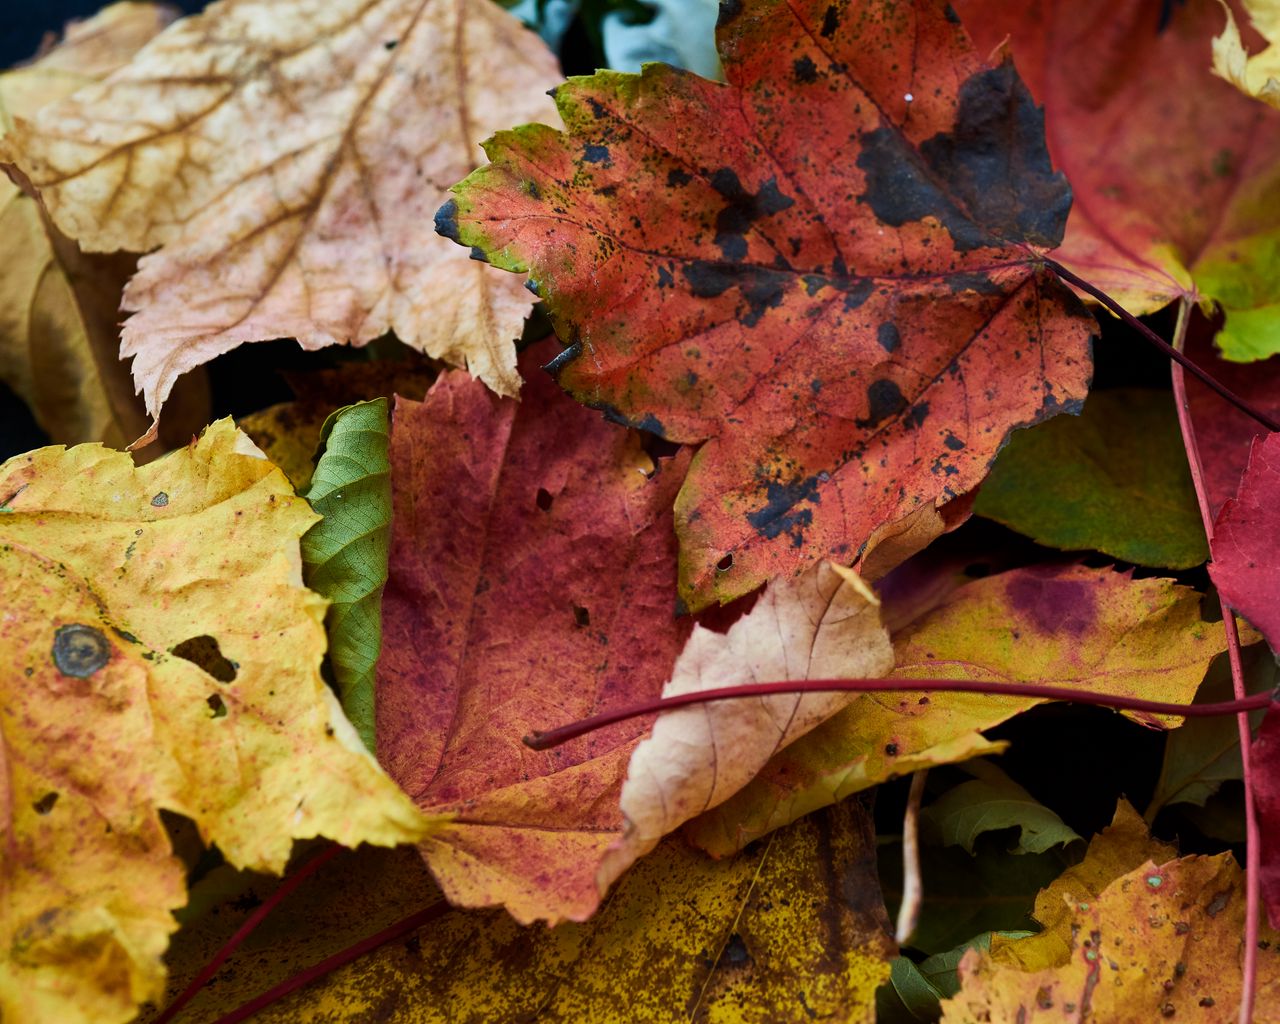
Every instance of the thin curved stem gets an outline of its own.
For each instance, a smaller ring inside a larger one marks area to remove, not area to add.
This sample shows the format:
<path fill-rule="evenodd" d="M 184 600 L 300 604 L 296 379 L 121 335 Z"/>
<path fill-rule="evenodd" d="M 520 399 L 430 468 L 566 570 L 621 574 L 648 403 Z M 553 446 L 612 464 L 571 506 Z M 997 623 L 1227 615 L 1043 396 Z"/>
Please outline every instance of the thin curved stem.
<path fill-rule="evenodd" d="M 238 1024 L 250 1018 L 267 1006 L 281 998 L 377 948 L 412 932 L 447 913 L 451 908 L 447 901 L 441 900 L 301 971 L 215 1021 L 215 1024 Z"/>
<path fill-rule="evenodd" d="M 1238 1024 L 1250 1024 L 1256 997 L 1257 962 L 1260 915 L 1260 836 L 1254 804 L 1250 750 L 1251 732 L 1248 713 L 1238 715 L 1240 749 L 1245 796 L 1246 853 L 1246 900 L 1241 1002 L 1239 1008 Z M 1171 370 L 1176 409 L 1188 463 L 1206 536 L 1212 543 L 1213 517 L 1189 406 L 1182 363 L 1175 363 Z M 1237 700 L 1247 694 L 1240 652 L 1240 642 L 1234 611 L 1223 602 L 1223 618 L 1234 693 Z M 1172 349 L 1181 354 L 1190 317 L 1191 304 L 1184 298 L 1180 304 Z"/>
<path fill-rule="evenodd" d="M 345 848 L 336 843 L 332 843 L 291 875 L 257 908 L 179 995 L 154 1020 L 151 1024 L 167 1024 L 208 982 L 232 954 L 279 904 L 283 902 L 301 883 L 338 855 Z"/>
<path fill-rule="evenodd" d="M 1242 713 L 1266 707 L 1272 702 L 1271 694 L 1259 694 L 1228 702 L 1194 705 L 1154 701 L 1099 693 L 1067 687 L 1020 683 L 993 683 L 981 680 L 961 679 L 890 678 L 886 679 L 818 679 L 750 684 L 711 689 L 654 699 L 615 711 L 597 715 L 547 731 L 535 731 L 522 741 L 534 750 L 550 749 L 595 730 L 626 720 L 676 708 L 722 700 L 785 694 L 823 692 L 965 692 L 997 697 L 1024 697 L 1080 703 L 1110 708 L 1114 710 L 1191 717 L 1210 717 Z"/>
<path fill-rule="evenodd" d="M 1052 259 L 1042 257 L 1043 263 L 1059 277 L 1095 298 L 1179 365 L 1189 371 L 1227 401 L 1273 432 L 1280 431 L 1280 422 L 1252 406 L 1187 357 L 1180 349 L 1172 346 L 1107 294 Z M 1185 298 L 1181 301 L 1184 307 L 1190 304 Z"/>

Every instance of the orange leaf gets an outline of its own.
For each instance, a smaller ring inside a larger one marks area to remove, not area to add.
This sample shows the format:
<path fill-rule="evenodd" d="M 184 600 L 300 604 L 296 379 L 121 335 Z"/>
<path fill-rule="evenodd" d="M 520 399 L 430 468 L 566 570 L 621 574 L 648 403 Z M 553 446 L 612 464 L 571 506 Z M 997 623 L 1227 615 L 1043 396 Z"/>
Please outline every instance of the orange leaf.
<path fill-rule="evenodd" d="M 511 271 L 527 271 L 569 347 L 550 367 L 573 396 L 613 417 L 680 442 L 704 442 L 677 501 L 682 599 L 693 609 L 728 600 L 825 557 L 850 563 L 878 527 L 974 488 L 1010 430 L 1077 407 L 1090 381 L 1089 336 L 1094 326 L 1064 287 L 1040 266 L 1039 253 L 1059 242 L 1071 198 L 1065 180 L 1050 167 L 1040 113 L 1009 63 L 988 67 L 940 0 L 909 3 L 754 0 L 723 5 L 718 37 L 727 85 L 655 64 L 638 76 L 609 72 L 570 81 L 554 94 L 567 131 L 532 125 L 499 134 L 485 146 L 493 163 L 470 176 L 436 218 L 440 230 Z"/>

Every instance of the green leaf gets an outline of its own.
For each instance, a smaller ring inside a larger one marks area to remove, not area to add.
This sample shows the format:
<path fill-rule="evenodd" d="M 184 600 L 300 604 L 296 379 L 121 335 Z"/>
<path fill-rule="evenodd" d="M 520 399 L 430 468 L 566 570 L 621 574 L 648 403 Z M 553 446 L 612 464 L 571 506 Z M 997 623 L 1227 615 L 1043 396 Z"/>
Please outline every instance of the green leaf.
<path fill-rule="evenodd" d="M 1056 417 L 1036 427 L 1015 433 L 994 464 L 975 501 L 974 513 L 997 521 L 1045 545 L 1067 550 L 1093 549 L 1139 565 L 1180 569 L 1200 565 L 1209 555 L 1172 401 L 1168 391 L 1120 389 L 1090 394 L 1080 417 Z"/>
<path fill-rule="evenodd" d="M 1017 827 L 1019 831 L 1018 844 L 1009 851 L 1016 854 L 1042 853 L 1054 846 L 1067 844 L 1081 839 L 1055 812 L 1040 803 L 994 764 L 978 760 L 962 766 L 976 779 L 957 785 L 921 812 L 921 824 L 927 835 L 931 833 L 944 845 L 959 845 L 972 855 L 975 841 L 982 833 Z"/>
<path fill-rule="evenodd" d="M 1163 807 L 1181 803 L 1204 807 L 1207 800 L 1219 790 L 1223 782 L 1242 779 L 1238 725 L 1235 717 L 1220 716 L 1209 718 L 1191 718 L 1167 737 L 1160 775 L 1144 818 L 1150 825 Z M 1275 658 L 1263 643 L 1242 651 L 1246 691 L 1259 694 L 1276 685 L 1277 669 Z M 1231 701 L 1234 697 L 1228 659 L 1223 654 L 1213 662 L 1195 698 L 1195 704 Z M 1261 717 L 1262 711 L 1250 716 L 1255 726 Z"/>
<path fill-rule="evenodd" d="M 389 416 L 386 398 L 340 408 L 327 419 L 320 435 L 323 449 L 305 496 L 322 519 L 301 540 L 306 585 L 332 601 L 326 617 L 330 660 L 343 709 L 370 751 L 375 750 L 374 675 L 381 644 L 381 596 L 387 577 L 391 499 L 388 454 Z"/>

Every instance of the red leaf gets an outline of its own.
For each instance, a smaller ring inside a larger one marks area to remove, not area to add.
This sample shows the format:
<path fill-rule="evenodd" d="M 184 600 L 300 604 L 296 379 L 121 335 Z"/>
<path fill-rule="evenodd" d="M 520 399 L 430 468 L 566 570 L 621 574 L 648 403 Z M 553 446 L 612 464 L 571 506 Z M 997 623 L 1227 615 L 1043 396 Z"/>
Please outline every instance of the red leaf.
<path fill-rule="evenodd" d="M 545 343 L 523 353 L 524 401 L 502 400 L 459 371 L 442 376 L 422 403 L 398 400 L 392 434 L 393 528 L 389 581 L 384 595 L 384 645 L 378 669 L 378 751 L 383 764 L 419 805 L 458 816 L 421 849 L 449 899 L 466 906 L 505 904 L 519 920 L 586 918 L 599 902 L 595 868 L 624 825 L 618 797 L 632 748 L 651 720 L 625 723 L 551 753 L 535 753 L 522 745 L 520 736 L 548 722 L 571 720 L 658 695 L 692 626 L 687 618 L 674 621 L 675 546 L 669 508 L 688 456 L 679 455 L 650 480 L 640 470 L 651 465 L 634 434 L 607 423 L 564 397 L 536 366 L 552 354 Z"/>
<path fill-rule="evenodd" d="M 1280 483 L 1280 434 L 1270 434 L 1262 438 L 1255 438 L 1237 496 L 1227 501 L 1216 518 L 1210 544 L 1212 560 L 1207 568 L 1224 601 L 1250 621 L 1263 635 L 1274 650 L 1280 649 Z"/>
<path fill-rule="evenodd" d="M 1261 839 L 1259 881 L 1263 903 L 1267 909 L 1269 920 L 1273 928 L 1280 928 L 1280 715 L 1273 704 L 1264 717 L 1250 749 L 1252 788 Z"/>
<path fill-rule="evenodd" d="M 1037 252 L 1061 239 L 1070 191 L 1048 161 L 1040 112 L 1008 63 L 992 68 L 980 61 L 949 8 L 934 0 L 910 3 L 756 0 L 723 5 L 718 36 L 727 85 L 655 64 L 638 76 L 608 72 L 570 81 L 555 93 L 567 132 L 534 125 L 499 134 L 486 147 L 493 164 L 470 176 L 436 219 L 440 230 L 507 270 L 529 271 L 569 348 L 549 366 L 574 396 L 613 417 L 681 442 L 703 442 L 677 502 L 681 597 L 693 609 L 732 598 L 825 556 L 851 562 L 876 528 L 975 487 L 1010 430 L 1076 406 L 1088 388 L 1090 321 L 1064 287 L 1040 267 Z"/>

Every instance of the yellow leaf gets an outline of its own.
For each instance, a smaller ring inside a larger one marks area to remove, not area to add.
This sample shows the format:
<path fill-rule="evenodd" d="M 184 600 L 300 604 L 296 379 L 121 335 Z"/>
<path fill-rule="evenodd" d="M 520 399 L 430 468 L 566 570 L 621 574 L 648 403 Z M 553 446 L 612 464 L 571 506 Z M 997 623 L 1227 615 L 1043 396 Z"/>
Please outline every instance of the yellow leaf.
<path fill-rule="evenodd" d="M 1280 108 L 1280 47 L 1275 43 L 1280 36 L 1280 4 L 1274 0 L 1243 0 L 1243 5 L 1254 27 L 1267 41 L 1269 46 L 1252 56 L 1246 51 L 1240 32 L 1230 8 L 1226 3 L 1222 3 L 1227 22 L 1221 35 L 1212 40 L 1213 69 L 1216 74 L 1230 82 L 1243 92 L 1259 99 L 1273 107 Z"/>
<path fill-rule="evenodd" d="M 431 826 L 368 756 L 320 676 L 325 602 L 301 585 L 299 539 L 316 516 L 230 421 L 220 421 L 189 447 L 137 470 L 128 455 L 93 445 L 41 449 L 0 465 L 0 585 L 11 600 L 0 619 L 0 675 L 3 693 L 0 843 L 6 851 L 0 931 L 0 1015 L 8 1022 L 121 1022 L 163 986 L 162 952 L 175 925 L 169 912 L 184 902 L 183 875 L 160 820 L 160 808 L 188 816 L 233 865 L 280 871 L 295 839 L 324 834 L 344 844 L 414 842 Z"/>
<path fill-rule="evenodd" d="M 623 835 L 607 850 L 598 875 L 602 890 L 670 832 L 708 808 L 716 806 L 746 785 L 773 755 L 857 698 L 847 693 L 815 693 L 739 699 L 679 709 L 659 715 L 649 736 L 633 751 L 619 801 L 625 820 Z M 696 625 L 676 662 L 662 696 L 727 686 L 794 679 L 881 676 L 893 666 L 893 649 L 878 616 L 879 602 L 855 572 L 823 561 L 798 577 L 772 581 L 752 609 L 722 634 Z"/>
<path fill-rule="evenodd" d="M 972 950 L 959 962 L 961 992 L 943 1003 L 943 1024 L 1081 1024 L 1085 1022 L 1143 1022 L 1169 1019 L 1211 1024 L 1234 1020 L 1241 993 L 1241 938 L 1244 928 L 1244 876 L 1230 854 L 1172 859 L 1172 850 L 1149 839 L 1137 814 L 1123 804 L 1112 827 L 1093 841 L 1085 863 L 1067 872 L 1038 898 L 1036 916 L 1046 926 L 1043 934 L 1022 939 L 993 941 L 990 954 Z M 1279 1019 L 1280 963 L 1273 952 L 1260 955 L 1255 1024 L 1273 1024 Z M 1013 954 L 1024 944 L 1034 947 L 1030 954 Z"/>
<path fill-rule="evenodd" d="M 873 1024 L 875 989 L 887 979 L 893 950 L 874 872 L 874 829 L 865 805 L 854 800 L 790 827 L 733 858 L 714 862 L 671 837 L 627 873 L 591 922 L 522 929 L 506 912 L 450 910 L 406 939 L 389 944 L 256 1014 L 258 1024 L 310 1021 L 399 1024 L 496 1024 L 535 1020 L 542 1024 L 664 1024 L 677 1021 L 770 1024 L 815 1020 Z M 439 899 L 420 859 L 394 852 L 360 851 L 305 883 L 183 1013 L 192 1024 L 207 1024 L 281 980 Z M 174 946 L 174 991 L 201 967 L 242 921 L 246 911 L 226 908 L 178 934 Z"/>
<path fill-rule="evenodd" d="M 155 416 L 179 375 L 242 343 L 291 336 L 308 350 L 339 343 L 362 344 L 392 329 L 407 344 L 470 370 L 502 395 L 518 393 L 514 343 L 533 300 L 516 279 L 476 262 L 429 228 L 448 187 L 476 166 L 481 139 L 505 124 L 555 119 L 546 91 L 559 80 L 555 59 L 537 37 L 489 0 L 334 0 L 319 6 L 307 0 L 224 0 L 201 15 L 176 22 L 117 73 L 16 125 L 7 152 L 39 190 L 57 226 L 90 251 L 149 251 L 125 292 L 124 308 L 138 312 L 125 324 L 122 348 Z"/>
<path fill-rule="evenodd" d="M 1067 565 L 1023 568 L 974 581 L 945 595 L 937 606 L 894 634 L 895 677 L 983 679 L 997 689 L 1002 682 L 1027 682 L 1189 703 L 1213 658 L 1226 647 L 1221 626 L 1201 620 L 1199 593 L 1160 579 L 1133 579 L 1129 573 Z M 726 802 L 687 825 L 685 834 L 711 853 L 721 856 L 796 817 L 893 777 L 1002 750 L 1004 745 L 986 740 L 982 732 L 1042 702 L 1038 699 L 977 694 L 904 692 L 865 695 L 775 756 L 755 779 Z M 1181 721 L 1133 712 L 1128 716 L 1152 728 L 1170 728 Z"/>
<path fill-rule="evenodd" d="M 101 441 L 120 448 L 146 431 L 147 419 L 142 401 L 135 396 L 127 365 L 119 360 L 118 311 L 123 286 L 134 268 L 133 258 L 86 255 L 49 223 L 36 202 L 0 173 L 0 344 L 0 377 L 28 404 L 38 424 L 58 443 Z M 71 23 L 62 42 L 32 63 L 0 74 L 0 135 L 10 127 L 14 116 L 31 117 L 40 109 L 115 71 L 175 17 L 172 9 L 153 4 L 119 2 L 85 22 Z M 203 380 L 195 376 L 185 385 L 179 406 L 184 414 L 167 434 L 180 442 L 206 422 L 208 401 Z"/>

